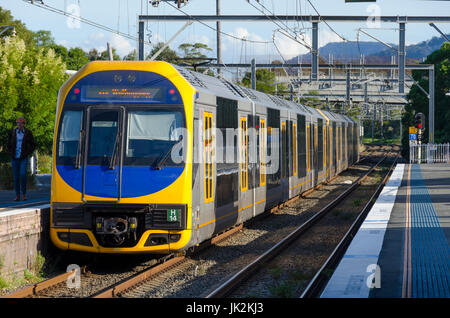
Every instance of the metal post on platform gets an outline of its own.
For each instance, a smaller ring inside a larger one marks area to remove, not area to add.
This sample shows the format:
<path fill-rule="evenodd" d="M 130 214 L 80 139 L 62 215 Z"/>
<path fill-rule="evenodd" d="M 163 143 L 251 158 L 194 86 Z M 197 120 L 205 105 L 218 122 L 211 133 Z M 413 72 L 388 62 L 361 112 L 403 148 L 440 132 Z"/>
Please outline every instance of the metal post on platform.
<path fill-rule="evenodd" d="M 435 109 L 434 83 L 434 65 L 432 65 L 432 66 L 429 70 L 429 139 L 428 143 L 434 143 L 434 117 Z"/>

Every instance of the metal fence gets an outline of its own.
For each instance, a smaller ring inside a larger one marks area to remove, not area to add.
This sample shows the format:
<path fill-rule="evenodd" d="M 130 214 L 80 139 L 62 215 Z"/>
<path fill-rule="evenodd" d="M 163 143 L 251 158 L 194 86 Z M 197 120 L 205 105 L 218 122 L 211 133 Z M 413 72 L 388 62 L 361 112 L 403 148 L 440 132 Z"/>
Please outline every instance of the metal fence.
<path fill-rule="evenodd" d="M 414 145 L 410 145 L 410 163 L 450 163 L 450 144 L 448 143 L 446 144 L 430 144 Z"/>

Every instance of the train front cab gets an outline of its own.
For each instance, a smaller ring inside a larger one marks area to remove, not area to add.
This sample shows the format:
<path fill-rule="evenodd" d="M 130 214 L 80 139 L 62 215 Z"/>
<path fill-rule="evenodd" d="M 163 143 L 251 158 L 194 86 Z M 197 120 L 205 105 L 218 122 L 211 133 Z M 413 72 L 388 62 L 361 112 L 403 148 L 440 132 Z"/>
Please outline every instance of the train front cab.
<path fill-rule="evenodd" d="M 179 158 L 192 158 L 192 134 L 180 136 L 182 129 L 192 132 L 193 102 L 195 91 L 170 64 L 159 62 L 91 62 L 84 67 L 63 85 L 59 93 L 54 139 L 51 203 L 51 239 L 58 248 L 101 253 L 165 253 L 184 249 L 191 239 L 191 218 L 192 174 L 189 160 L 172 161 L 171 150 L 183 143 Z"/>

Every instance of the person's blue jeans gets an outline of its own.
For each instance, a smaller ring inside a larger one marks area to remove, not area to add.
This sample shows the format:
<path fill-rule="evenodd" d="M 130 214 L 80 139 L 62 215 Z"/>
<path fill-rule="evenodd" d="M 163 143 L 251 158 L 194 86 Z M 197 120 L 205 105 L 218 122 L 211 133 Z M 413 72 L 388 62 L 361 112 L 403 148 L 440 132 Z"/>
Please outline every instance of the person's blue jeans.
<path fill-rule="evenodd" d="M 17 196 L 19 196 L 21 191 L 19 190 L 22 190 L 22 194 L 26 194 L 27 172 L 28 158 L 23 158 L 25 159 L 12 159 L 12 167 L 14 179 L 15 191 Z"/>

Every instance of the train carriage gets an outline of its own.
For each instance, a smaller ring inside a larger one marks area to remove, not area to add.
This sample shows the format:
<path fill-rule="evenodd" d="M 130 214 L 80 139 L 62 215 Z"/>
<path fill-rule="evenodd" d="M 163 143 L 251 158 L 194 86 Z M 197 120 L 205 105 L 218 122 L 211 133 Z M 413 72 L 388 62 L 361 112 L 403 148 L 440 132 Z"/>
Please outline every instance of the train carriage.
<path fill-rule="evenodd" d="M 54 137 L 51 206 L 51 239 L 58 248 L 101 253 L 167 253 L 184 251 L 235 225 L 250 219 L 270 208 L 309 189 L 339 173 L 358 160 L 358 125 L 349 117 L 316 109 L 236 85 L 223 79 L 211 77 L 163 62 L 120 62 L 99 61 L 89 63 L 65 83 L 59 93 Z"/>

